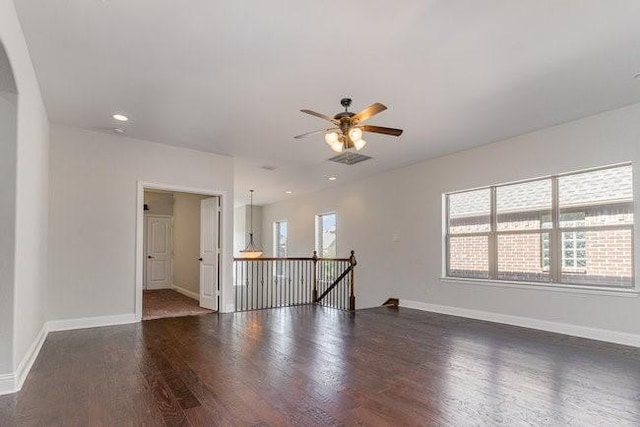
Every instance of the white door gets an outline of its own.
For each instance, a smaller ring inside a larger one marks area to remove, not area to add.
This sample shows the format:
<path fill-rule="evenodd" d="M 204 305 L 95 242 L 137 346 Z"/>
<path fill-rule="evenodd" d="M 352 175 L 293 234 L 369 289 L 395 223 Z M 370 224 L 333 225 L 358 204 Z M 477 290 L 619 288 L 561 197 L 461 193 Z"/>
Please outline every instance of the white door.
<path fill-rule="evenodd" d="M 170 288 L 173 280 L 172 273 L 173 244 L 172 221 L 172 217 L 156 216 L 150 215 L 146 217 L 146 225 L 145 229 L 146 237 L 145 272 L 146 284 L 145 289 L 155 289 Z"/>
<path fill-rule="evenodd" d="M 212 197 L 201 200 L 200 262 L 200 307 L 218 311 L 219 258 L 219 197 Z"/>

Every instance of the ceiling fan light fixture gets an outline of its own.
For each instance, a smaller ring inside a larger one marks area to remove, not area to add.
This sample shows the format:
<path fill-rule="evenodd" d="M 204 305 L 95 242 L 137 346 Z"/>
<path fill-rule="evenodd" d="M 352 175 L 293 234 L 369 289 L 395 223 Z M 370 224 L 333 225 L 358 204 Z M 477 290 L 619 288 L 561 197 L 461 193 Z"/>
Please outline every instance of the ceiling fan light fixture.
<path fill-rule="evenodd" d="M 363 134 L 361 129 L 356 127 L 349 129 L 349 136 L 352 142 L 356 143 L 357 141 L 361 140 Z"/>
<path fill-rule="evenodd" d="M 336 132 L 330 132 L 326 134 L 325 135 L 325 140 L 328 145 L 331 146 L 336 143 L 339 142 L 339 134 Z"/>
<path fill-rule="evenodd" d="M 343 151 L 344 147 L 344 143 L 341 141 L 336 141 L 336 142 L 329 144 L 329 145 L 332 150 L 333 151 L 339 153 Z"/>
<path fill-rule="evenodd" d="M 356 150 L 356 151 L 360 151 L 363 147 L 364 148 L 367 143 L 368 142 L 361 138 L 355 141 L 354 142 L 354 146 Z"/>
<path fill-rule="evenodd" d="M 364 125 L 363 122 L 387 109 L 386 106 L 378 102 L 372 104 L 363 110 L 357 113 L 351 112 L 347 109 L 351 106 L 351 98 L 342 98 L 341 103 L 345 110 L 333 116 L 333 117 L 307 109 L 299 110 L 303 113 L 311 115 L 329 122 L 332 124 L 330 128 L 305 133 L 293 137 L 299 139 L 312 135 L 325 132 L 325 141 L 332 151 L 339 153 L 353 149 L 357 151 L 362 150 L 368 142 L 362 140 L 363 132 L 376 133 L 386 135 L 399 136 L 403 133 L 403 129 L 398 129 L 380 126 Z"/>

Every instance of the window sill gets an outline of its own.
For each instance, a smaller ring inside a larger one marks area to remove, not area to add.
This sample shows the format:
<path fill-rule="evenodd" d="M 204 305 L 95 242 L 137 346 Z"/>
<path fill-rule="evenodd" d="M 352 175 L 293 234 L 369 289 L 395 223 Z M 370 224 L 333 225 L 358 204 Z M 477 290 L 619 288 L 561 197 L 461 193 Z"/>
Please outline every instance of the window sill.
<path fill-rule="evenodd" d="M 592 286 L 570 285 L 562 285 L 534 282 L 511 281 L 503 280 L 498 281 L 486 279 L 460 278 L 454 277 L 440 277 L 441 282 L 461 283 L 474 284 L 488 286 L 514 288 L 518 289 L 539 290 L 572 293 L 601 295 L 605 296 L 628 297 L 638 297 L 640 293 L 637 288 L 622 289 L 618 288 L 608 288 Z"/>

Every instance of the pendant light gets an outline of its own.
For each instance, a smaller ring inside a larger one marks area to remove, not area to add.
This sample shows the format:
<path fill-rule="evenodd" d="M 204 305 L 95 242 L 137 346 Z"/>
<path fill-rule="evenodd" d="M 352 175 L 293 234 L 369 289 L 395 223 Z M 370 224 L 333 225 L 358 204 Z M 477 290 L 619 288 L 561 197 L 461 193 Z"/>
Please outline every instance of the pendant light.
<path fill-rule="evenodd" d="M 250 225 L 249 240 L 248 244 L 245 249 L 240 251 L 240 256 L 243 258 L 257 258 L 261 256 L 263 252 L 254 242 L 253 236 L 252 219 L 252 213 L 253 209 L 252 198 L 254 190 L 250 190 Z"/>

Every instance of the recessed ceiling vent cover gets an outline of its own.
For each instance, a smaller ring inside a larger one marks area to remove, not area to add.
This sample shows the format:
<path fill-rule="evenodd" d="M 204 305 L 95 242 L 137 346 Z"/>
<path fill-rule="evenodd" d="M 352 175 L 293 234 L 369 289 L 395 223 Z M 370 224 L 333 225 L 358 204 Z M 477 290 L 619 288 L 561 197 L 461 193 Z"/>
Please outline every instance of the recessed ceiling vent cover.
<path fill-rule="evenodd" d="M 331 158 L 328 160 L 334 162 L 348 165 L 352 165 L 371 159 L 371 157 L 357 153 L 347 151 Z"/>

